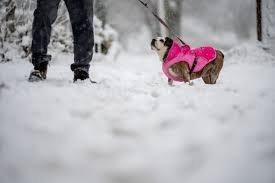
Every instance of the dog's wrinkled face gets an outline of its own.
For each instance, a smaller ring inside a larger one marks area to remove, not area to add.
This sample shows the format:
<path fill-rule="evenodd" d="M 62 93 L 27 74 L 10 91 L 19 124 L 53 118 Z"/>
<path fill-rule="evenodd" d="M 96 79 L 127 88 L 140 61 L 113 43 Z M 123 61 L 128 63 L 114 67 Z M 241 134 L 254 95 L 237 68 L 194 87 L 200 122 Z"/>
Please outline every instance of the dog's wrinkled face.
<path fill-rule="evenodd" d="M 161 61 L 163 62 L 167 56 L 168 53 L 173 44 L 173 40 L 171 38 L 165 37 L 166 38 L 162 37 L 158 37 L 154 39 L 152 39 L 151 46 L 152 49 L 157 52 L 158 56 L 159 56 Z"/>

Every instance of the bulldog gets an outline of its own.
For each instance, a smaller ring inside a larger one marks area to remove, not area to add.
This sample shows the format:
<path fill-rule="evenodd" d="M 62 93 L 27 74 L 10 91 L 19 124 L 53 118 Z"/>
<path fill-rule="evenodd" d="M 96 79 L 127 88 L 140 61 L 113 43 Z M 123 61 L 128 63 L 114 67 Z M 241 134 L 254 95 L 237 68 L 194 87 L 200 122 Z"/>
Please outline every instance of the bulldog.
<path fill-rule="evenodd" d="M 168 78 L 168 84 L 172 85 L 174 81 L 189 83 L 190 86 L 194 83 L 190 82 L 201 77 L 205 84 L 216 84 L 218 78 L 221 71 L 223 67 L 224 59 L 224 54 L 219 50 L 214 49 L 213 47 L 207 46 L 191 49 L 189 45 L 181 45 L 174 40 L 168 37 L 160 37 L 152 39 L 151 46 L 152 50 L 156 51 L 162 63 L 162 68 L 164 73 Z"/>

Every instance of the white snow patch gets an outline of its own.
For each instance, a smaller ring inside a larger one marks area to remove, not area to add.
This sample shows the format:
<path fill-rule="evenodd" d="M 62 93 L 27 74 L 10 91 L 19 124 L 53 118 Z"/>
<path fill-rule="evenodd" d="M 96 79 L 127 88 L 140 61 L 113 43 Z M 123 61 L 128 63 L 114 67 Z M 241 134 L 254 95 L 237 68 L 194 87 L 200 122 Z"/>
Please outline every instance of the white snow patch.
<path fill-rule="evenodd" d="M 150 182 L 165 183 L 169 182 L 178 183 L 211 183 L 215 182 L 230 183 L 273 183 L 275 179 L 274 174 L 275 162 L 274 127 L 275 91 L 274 78 L 275 68 L 274 64 L 275 59 L 254 45 L 244 45 L 233 49 L 226 54 L 225 66 L 217 85 L 208 87 L 198 79 L 193 87 L 178 83 L 173 87 L 167 86 L 167 79 L 163 76 L 156 54 L 136 54 L 122 53 L 116 62 L 95 62 L 92 67 L 91 76 L 101 84 L 95 85 L 84 83 L 73 84 L 71 81 L 73 76 L 69 68 L 73 55 L 57 54 L 50 66 L 47 81 L 39 83 L 28 83 L 27 78 L 32 66 L 23 59 L 0 65 L 0 183 L 71 183 L 75 182 L 130 183 Z"/>

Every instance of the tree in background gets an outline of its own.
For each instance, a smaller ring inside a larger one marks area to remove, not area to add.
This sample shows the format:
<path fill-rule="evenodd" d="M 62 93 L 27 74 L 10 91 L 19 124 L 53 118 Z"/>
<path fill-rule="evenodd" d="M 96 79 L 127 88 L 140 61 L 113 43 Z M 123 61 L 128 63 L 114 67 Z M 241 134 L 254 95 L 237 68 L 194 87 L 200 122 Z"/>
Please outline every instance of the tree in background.
<path fill-rule="evenodd" d="M 6 25 L 5 28 L 6 29 L 5 32 L 6 35 L 4 37 L 4 41 L 8 38 L 9 34 L 10 34 L 14 33 L 16 29 L 15 22 L 15 18 L 16 2 L 13 0 L 7 0 L 5 1 L 6 13 L 4 17 L 5 21 L 4 19 Z"/>
<path fill-rule="evenodd" d="M 148 0 L 150 1 L 146 1 L 150 6 L 151 9 L 155 12 L 168 23 L 168 24 L 175 32 L 175 33 L 179 34 L 181 33 L 181 29 L 182 9 L 183 11 L 182 6 L 183 0 Z M 153 17 L 150 12 L 149 12 L 145 9 L 146 13 L 145 14 L 145 19 L 147 23 L 151 30 L 152 34 L 153 35 L 157 34 L 159 36 L 168 36 L 172 37 L 171 33 Z"/>
<path fill-rule="evenodd" d="M 256 0 L 256 4 L 257 8 L 256 6 L 257 23 L 257 37 L 258 41 L 262 41 L 262 1 L 260 0 Z"/>
<path fill-rule="evenodd" d="M 236 17 L 233 19 L 232 24 L 233 22 L 233 27 L 238 36 L 238 38 L 244 40 L 244 39 L 248 39 L 251 37 L 252 31 L 251 31 L 253 26 L 254 29 L 253 21 L 256 21 L 250 18 L 251 17 L 255 17 L 255 11 L 251 11 L 249 11 L 253 9 L 254 10 L 255 4 L 250 1 L 252 0 L 243 0 L 238 2 L 238 7 L 236 7 L 233 13 L 234 13 Z M 230 1 L 228 1 L 228 3 L 233 3 Z M 232 12 L 233 10 L 234 6 L 233 8 L 232 6 Z M 255 34 L 254 31 L 253 34 Z"/>
<path fill-rule="evenodd" d="M 145 10 L 142 6 L 143 13 L 144 11 L 145 18 L 145 22 L 148 26 L 150 29 L 152 37 L 153 36 L 161 36 L 163 32 L 161 28 L 162 28 L 160 24 L 156 21 L 155 17 L 153 17 L 151 13 L 146 9 Z M 159 1 L 149 0 L 148 3 L 153 11 L 156 12 L 158 12 Z"/>
<path fill-rule="evenodd" d="M 1 62 L 5 61 L 4 62 L 10 61 L 10 58 L 6 56 L 7 49 L 5 42 L 12 42 L 11 38 L 13 33 L 16 31 L 16 26 L 15 22 L 16 22 L 15 12 L 16 8 L 16 4 L 15 0 L 5 0 L 1 2 L 0 3 L 0 13 L 4 15 L 0 20 L 0 60 Z"/>
<path fill-rule="evenodd" d="M 256 0 L 256 5 L 257 25 L 257 39 L 264 44 L 264 48 L 269 52 L 274 55 L 275 55 L 275 1 L 273 0 L 266 0 L 264 1 L 260 0 Z"/>
<path fill-rule="evenodd" d="M 168 24 L 169 25 L 170 25 L 175 32 L 176 34 L 180 35 L 181 33 L 182 14 L 183 10 L 183 0 L 163 0 L 164 2 L 164 9 L 166 20 Z M 171 33 L 168 32 L 168 36 L 172 37 Z"/>
<path fill-rule="evenodd" d="M 165 6 L 165 0 L 159 0 L 157 1 L 158 3 L 158 7 L 157 5 L 158 9 L 158 15 L 162 18 L 166 20 L 167 20 L 166 15 L 167 14 L 166 11 L 167 8 Z M 162 36 L 168 36 L 168 32 L 167 30 L 163 25 L 159 24 L 160 26 L 160 31 Z"/>
<path fill-rule="evenodd" d="M 261 21 L 262 25 L 261 26 L 262 40 L 268 52 L 272 53 L 275 57 L 275 1 L 273 0 L 266 0 L 261 2 Z"/>

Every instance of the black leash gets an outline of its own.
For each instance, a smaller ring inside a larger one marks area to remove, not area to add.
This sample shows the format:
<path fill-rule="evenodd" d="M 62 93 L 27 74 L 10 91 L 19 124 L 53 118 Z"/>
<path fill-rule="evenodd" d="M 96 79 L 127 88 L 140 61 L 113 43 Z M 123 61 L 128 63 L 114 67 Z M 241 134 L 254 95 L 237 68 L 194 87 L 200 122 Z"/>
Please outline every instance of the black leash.
<path fill-rule="evenodd" d="M 161 18 L 152 10 L 149 8 L 148 3 L 143 2 L 142 0 L 138 0 L 142 5 L 148 9 L 161 24 L 169 30 L 169 32 L 173 34 L 183 45 L 187 45 L 186 44 L 173 30 L 174 29 L 171 29 L 167 23 Z"/>
<path fill-rule="evenodd" d="M 198 58 L 196 53 L 195 56 L 194 61 L 190 70 L 190 76 L 192 74 L 194 70 L 198 63 Z"/>

